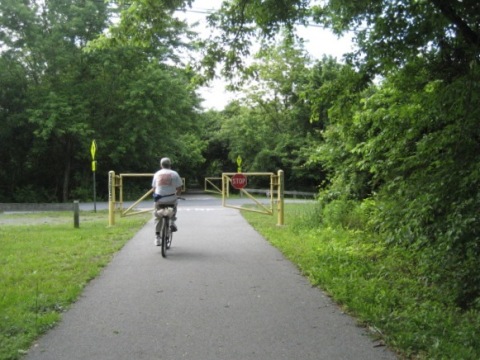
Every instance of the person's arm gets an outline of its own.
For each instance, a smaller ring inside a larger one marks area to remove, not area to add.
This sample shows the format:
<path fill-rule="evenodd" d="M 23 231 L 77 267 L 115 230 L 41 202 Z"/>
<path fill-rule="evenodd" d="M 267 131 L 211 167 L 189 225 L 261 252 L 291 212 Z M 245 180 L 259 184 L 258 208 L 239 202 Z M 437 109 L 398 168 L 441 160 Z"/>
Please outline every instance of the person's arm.
<path fill-rule="evenodd" d="M 176 195 L 179 196 L 181 195 L 182 191 L 182 187 L 177 187 L 176 190 Z"/>

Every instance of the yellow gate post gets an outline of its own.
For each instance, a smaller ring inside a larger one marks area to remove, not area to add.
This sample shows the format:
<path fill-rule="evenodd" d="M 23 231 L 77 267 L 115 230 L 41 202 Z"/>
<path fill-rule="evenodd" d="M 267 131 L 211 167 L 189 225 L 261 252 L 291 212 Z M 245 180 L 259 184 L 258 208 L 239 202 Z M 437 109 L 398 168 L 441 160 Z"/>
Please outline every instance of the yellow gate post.
<path fill-rule="evenodd" d="M 109 226 L 113 226 L 115 223 L 115 180 L 116 180 L 114 171 L 110 171 L 109 174 L 108 182 L 109 194 Z"/>
<path fill-rule="evenodd" d="M 278 174 L 278 201 L 277 206 L 278 216 L 277 225 L 279 226 L 283 226 L 284 224 L 284 171 L 279 169 Z"/>
<path fill-rule="evenodd" d="M 226 190 L 229 187 L 228 180 L 224 175 L 222 172 L 222 206 L 224 206 L 225 208 L 226 202 L 225 196 Z"/>

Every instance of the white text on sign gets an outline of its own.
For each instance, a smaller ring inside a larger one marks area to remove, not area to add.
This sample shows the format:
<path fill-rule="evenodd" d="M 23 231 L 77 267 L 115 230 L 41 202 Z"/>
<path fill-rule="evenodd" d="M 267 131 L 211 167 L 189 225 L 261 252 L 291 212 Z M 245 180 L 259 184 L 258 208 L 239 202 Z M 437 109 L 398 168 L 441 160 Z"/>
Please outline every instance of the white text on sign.
<path fill-rule="evenodd" d="M 244 175 L 240 173 L 233 175 L 231 179 L 232 186 L 236 189 L 240 189 L 244 188 L 247 184 L 247 177 Z"/>

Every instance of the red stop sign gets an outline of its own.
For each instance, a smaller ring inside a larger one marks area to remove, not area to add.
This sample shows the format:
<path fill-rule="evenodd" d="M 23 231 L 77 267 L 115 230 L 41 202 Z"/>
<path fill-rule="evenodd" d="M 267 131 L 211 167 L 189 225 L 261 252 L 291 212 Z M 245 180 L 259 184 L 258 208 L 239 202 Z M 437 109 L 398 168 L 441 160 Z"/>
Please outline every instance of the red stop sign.
<path fill-rule="evenodd" d="M 247 178 L 244 174 L 238 173 L 234 175 L 233 175 L 231 179 L 231 181 L 233 188 L 238 189 L 243 189 L 247 184 Z"/>

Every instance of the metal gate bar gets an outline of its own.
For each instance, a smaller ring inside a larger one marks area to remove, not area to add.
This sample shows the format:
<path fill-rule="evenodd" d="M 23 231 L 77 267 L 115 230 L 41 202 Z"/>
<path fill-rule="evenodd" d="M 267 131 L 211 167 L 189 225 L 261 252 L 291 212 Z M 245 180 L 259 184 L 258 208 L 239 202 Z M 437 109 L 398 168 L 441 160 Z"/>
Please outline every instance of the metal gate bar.
<path fill-rule="evenodd" d="M 139 214 L 153 211 L 154 209 L 153 204 L 151 209 L 146 209 L 137 211 L 133 211 L 133 210 L 136 206 L 137 205 L 149 196 L 153 191 L 153 189 L 150 189 L 149 191 L 128 208 L 124 211 L 120 213 L 122 217 L 135 215 Z"/>
<path fill-rule="evenodd" d="M 258 205 L 262 210 L 257 209 L 253 208 L 246 208 L 241 206 L 231 205 L 226 203 L 226 196 L 222 196 L 222 205 L 225 207 L 255 212 L 261 213 L 269 215 L 273 215 L 273 192 L 270 192 L 270 208 L 266 206 L 255 198 L 249 192 L 244 189 L 240 189 L 240 192 L 246 195 L 250 199 Z M 231 183 L 231 177 L 236 173 L 222 173 L 222 187 L 227 191 L 229 186 L 223 186 L 223 184 Z M 273 173 L 245 173 L 245 175 L 252 176 L 250 175 L 264 176 L 268 176 L 272 177 Z"/>
<path fill-rule="evenodd" d="M 222 173 L 222 205 L 225 207 L 233 208 L 241 210 L 273 215 L 273 196 L 276 191 L 277 195 L 277 208 L 278 218 L 277 225 L 284 225 L 284 174 L 283 170 L 279 170 L 277 174 L 266 172 L 262 172 L 242 173 L 247 176 L 270 176 L 270 209 L 256 199 L 245 189 L 240 189 L 241 193 L 245 194 L 259 206 L 262 210 L 226 204 L 226 199 L 231 181 L 231 177 L 238 173 Z"/>
<path fill-rule="evenodd" d="M 206 179 L 205 177 L 204 190 L 206 192 L 210 192 L 215 193 L 222 194 L 222 190 L 215 184 L 211 181 L 214 180 L 222 180 L 222 178 L 220 177 L 207 177 Z M 207 185 L 209 184 L 216 190 L 209 190 Z"/>

